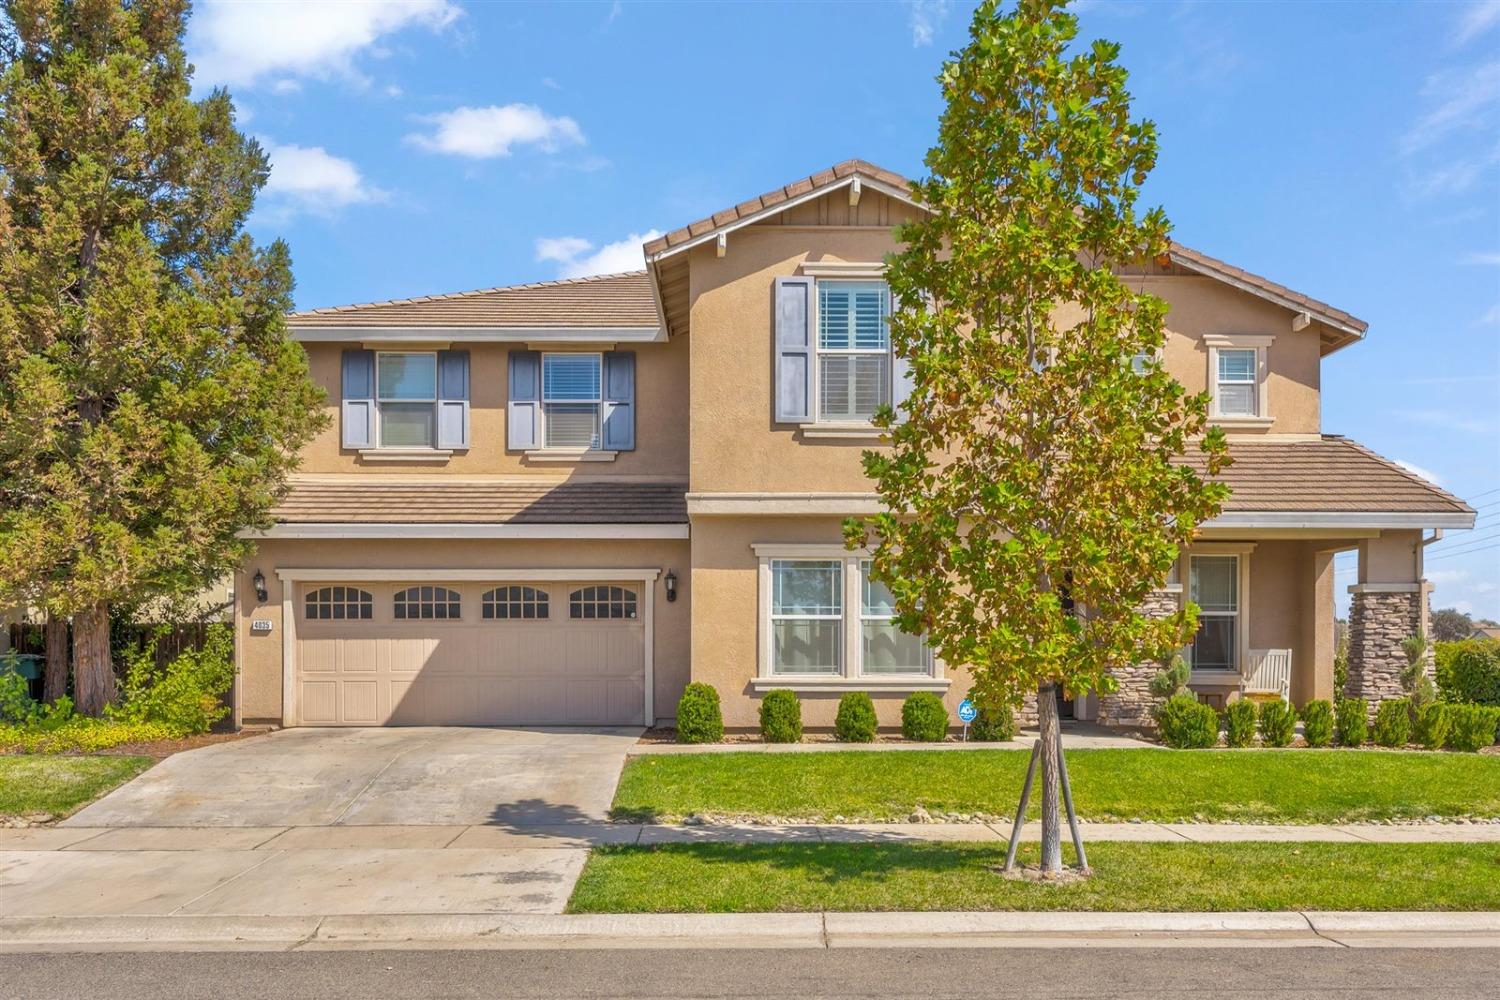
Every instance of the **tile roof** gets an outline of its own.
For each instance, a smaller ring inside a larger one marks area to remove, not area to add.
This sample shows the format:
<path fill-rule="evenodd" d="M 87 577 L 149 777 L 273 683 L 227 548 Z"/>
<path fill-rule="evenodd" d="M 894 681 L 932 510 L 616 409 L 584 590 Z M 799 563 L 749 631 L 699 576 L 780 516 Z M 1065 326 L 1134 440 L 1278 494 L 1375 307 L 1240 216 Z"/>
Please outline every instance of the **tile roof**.
<path fill-rule="evenodd" d="M 685 486 L 668 483 L 481 482 L 347 482 L 294 480 L 289 496 L 272 512 L 277 523 L 451 523 L 455 524 L 658 523 L 686 523 Z"/>
<path fill-rule="evenodd" d="M 449 294 L 308 310 L 289 314 L 288 324 L 299 329 L 378 326 L 423 327 L 522 327 L 630 327 L 657 328 L 660 324 L 649 279 L 644 271 L 525 284 Z"/>
<path fill-rule="evenodd" d="M 1231 486 L 1234 492 L 1224 506 L 1226 512 L 1258 511 L 1472 513 L 1472 509 L 1454 496 L 1346 437 L 1326 434 L 1317 440 L 1231 440 L 1230 454 L 1235 462 L 1217 477 Z M 1185 462 L 1201 471 L 1205 467 L 1200 455 L 1190 453 Z"/>

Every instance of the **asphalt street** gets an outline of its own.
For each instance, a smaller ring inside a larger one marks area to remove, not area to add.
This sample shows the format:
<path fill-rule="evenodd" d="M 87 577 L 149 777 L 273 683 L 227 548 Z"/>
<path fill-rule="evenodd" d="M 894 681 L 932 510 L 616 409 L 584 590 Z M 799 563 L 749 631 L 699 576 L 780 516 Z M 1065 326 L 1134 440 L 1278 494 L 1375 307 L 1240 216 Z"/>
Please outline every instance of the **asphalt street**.
<path fill-rule="evenodd" d="M 1129 1000 L 1179 997 L 1292 1000 L 1298 998 L 1422 997 L 1426 1000 L 1494 998 L 1500 949 L 1176 948 L 1108 949 L 658 950 L 561 951 L 157 952 L 0 955 L 0 997 L 30 1000 L 105 996 L 149 1000 L 172 997 L 279 998 L 535 998 L 775 997 L 779 998 L 996 998 Z"/>

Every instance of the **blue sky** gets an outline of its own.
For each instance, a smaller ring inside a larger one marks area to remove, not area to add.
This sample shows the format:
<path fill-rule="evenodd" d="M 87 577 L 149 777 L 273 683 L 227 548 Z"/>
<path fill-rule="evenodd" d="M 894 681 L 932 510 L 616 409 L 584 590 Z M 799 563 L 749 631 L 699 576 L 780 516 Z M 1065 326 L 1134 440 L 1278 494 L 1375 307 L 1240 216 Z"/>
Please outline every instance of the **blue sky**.
<path fill-rule="evenodd" d="M 200 3 L 188 40 L 200 87 L 224 83 L 236 97 L 242 124 L 270 150 L 274 172 L 251 224 L 257 237 L 291 244 L 301 308 L 436 293 L 640 266 L 641 240 L 851 156 L 915 175 L 934 132 L 940 99 L 933 78 L 945 53 L 964 42 L 971 6 L 957 3 L 667 4 L 663 3 L 481 4 L 415 0 L 400 3 Z M 1081 2 L 1081 35 L 1120 41 L 1138 113 L 1159 123 L 1162 150 L 1147 196 L 1166 207 L 1180 241 L 1344 308 L 1370 322 L 1368 339 L 1324 363 L 1324 431 L 1347 434 L 1427 475 L 1480 508 L 1478 525 L 1429 549 L 1435 601 L 1500 620 L 1500 1 L 1425 4 L 1120 2 Z M 1338 593 L 1352 580 L 1352 561 L 1341 557 Z"/>

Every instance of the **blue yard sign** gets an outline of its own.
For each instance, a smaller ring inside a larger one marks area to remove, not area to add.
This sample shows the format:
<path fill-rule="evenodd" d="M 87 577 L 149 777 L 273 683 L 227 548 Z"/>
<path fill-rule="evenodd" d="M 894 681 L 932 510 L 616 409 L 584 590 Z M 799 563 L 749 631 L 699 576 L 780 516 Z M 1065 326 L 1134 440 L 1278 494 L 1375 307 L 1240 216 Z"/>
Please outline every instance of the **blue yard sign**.
<path fill-rule="evenodd" d="M 970 700 L 964 699 L 958 706 L 957 713 L 959 720 L 966 725 L 974 721 L 977 717 L 977 708 Z"/>

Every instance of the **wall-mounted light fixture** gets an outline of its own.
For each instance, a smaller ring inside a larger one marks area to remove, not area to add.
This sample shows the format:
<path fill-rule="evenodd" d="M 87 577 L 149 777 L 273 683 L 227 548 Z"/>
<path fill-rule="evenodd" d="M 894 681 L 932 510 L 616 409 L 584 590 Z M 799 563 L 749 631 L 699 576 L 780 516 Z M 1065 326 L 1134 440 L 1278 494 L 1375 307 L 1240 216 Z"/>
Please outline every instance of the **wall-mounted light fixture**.
<path fill-rule="evenodd" d="M 259 569 L 253 574 L 252 583 L 257 600 L 262 603 L 268 601 L 268 592 L 264 575 Z"/>
<path fill-rule="evenodd" d="M 669 570 L 665 576 L 664 580 L 666 596 L 668 602 L 675 602 L 677 595 L 677 577 L 674 570 Z"/>

